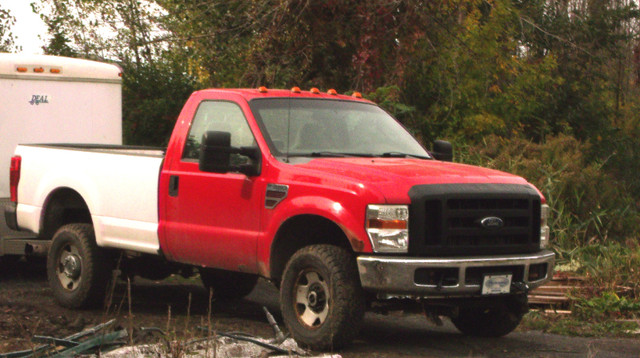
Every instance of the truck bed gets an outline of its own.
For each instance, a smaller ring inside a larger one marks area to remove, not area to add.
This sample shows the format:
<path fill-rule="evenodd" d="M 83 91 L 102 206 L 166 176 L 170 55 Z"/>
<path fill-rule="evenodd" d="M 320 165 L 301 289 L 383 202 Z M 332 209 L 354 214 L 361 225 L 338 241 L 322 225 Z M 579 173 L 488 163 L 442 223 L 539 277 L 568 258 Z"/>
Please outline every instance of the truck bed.
<path fill-rule="evenodd" d="M 75 150 L 84 151 L 116 154 L 129 155 L 147 156 L 158 157 L 164 157 L 165 149 L 158 147 L 135 146 L 121 145 L 97 144 L 73 144 L 56 143 L 52 144 L 23 144 L 20 146 L 41 147 L 57 149 Z"/>
<path fill-rule="evenodd" d="M 41 225 L 41 213 L 49 197 L 58 192 L 75 192 L 84 200 L 90 212 L 98 246 L 118 248 L 157 254 L 159 249 L 158 234 L 158 186 L 159 174 L 164 156 L 164 150 L 159 148 L 111 145 L 73 144 L 33 144 L 17 146 L 15 154 L 22 157 L 21 179 L 18 188 L 18 197 L 17 218 L 20 227 L 38 233 Z"/>

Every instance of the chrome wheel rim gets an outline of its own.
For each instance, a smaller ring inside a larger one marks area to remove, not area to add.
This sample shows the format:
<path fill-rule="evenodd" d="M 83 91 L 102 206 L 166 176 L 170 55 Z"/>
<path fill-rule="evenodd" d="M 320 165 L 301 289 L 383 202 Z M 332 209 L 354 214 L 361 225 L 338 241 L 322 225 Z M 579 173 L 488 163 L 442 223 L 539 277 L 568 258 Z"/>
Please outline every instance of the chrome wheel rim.
<path fill-rule="evenodd" d="M 57 265 L 57 276 L 61 286 L 67 290 L 72 291 L 76 289 L 80 284 L 82 280 L 82 259 L 79 250 L 75 245 L 68 244 L 61 248 Z"/>
<path fill-rule="evenodd" d="M 305 271 L 300 274 L 297 279 L 294 287 L 295 297 L 295 307 L 296 315 L 300 323 L 311 328 L 318 328 L 325 322 L 329 312 L 330 307 L 329 292 L 329 288 L 324 278 L 318 273 L 314 271 Z"/>

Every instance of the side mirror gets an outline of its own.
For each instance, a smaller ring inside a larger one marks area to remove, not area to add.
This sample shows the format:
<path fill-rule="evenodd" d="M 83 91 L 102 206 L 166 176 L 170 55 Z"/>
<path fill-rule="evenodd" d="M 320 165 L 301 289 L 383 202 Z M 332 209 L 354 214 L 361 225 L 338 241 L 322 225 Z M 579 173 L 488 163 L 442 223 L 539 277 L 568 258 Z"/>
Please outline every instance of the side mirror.
<path fill-rule="evenodd" d="M 256 147 L 248 147 L 236 148 L 231 146 L 231 134 L 228 132 L 214 131 L 207 131 L 203 136 L 199 160 L 199 169 L 204 172 L 225 173 L 236 171 L 244 174 L 248 176 L 256 176 L 260 174 L 260 150 Z M 238 154 L 246 156 L 253 160 L 255 163 L 235 165 L 231 164 L 232 160 L 231 154 Z"/>
<path fill-rule="evenodd" d="M 435 159 L 443 161 L 453 161 L 453 149 L 451 143 L 447 141 L 439 140 L 434 141 L 432 153 Z"/>
<path fill-rule="evenodd" d="M 209 131 L 203 135 L 201 149 L 200 147 L 199 168 L 200 170 L 205 172 L 226 173 L 230 171 L 230 164 L 231 144 L 230 146 L 231 135 L 229 132 Z"/>

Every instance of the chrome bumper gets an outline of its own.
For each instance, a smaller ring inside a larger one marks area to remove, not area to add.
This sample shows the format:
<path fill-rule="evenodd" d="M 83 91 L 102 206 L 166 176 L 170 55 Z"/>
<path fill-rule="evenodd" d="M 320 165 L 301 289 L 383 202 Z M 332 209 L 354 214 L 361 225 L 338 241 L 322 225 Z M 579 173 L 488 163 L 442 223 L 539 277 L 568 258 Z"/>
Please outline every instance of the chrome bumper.
<path fill-rule="evenodd" d="M 513 273 L 513 283 L 519 282 L 525 284 L 532 289 L 548 281 L 551 277 L 555 260 L 555 254 L 547 249 L 534 254 L 525 254 L 501 256 L 435 258 L 422 258 L 375 256 L 358 256 L 357 261 L 362 287 L 366 290 L 390 296 L 433 297 L 455 297 L 480 295 L 482 282 L 477 277 L 484 274 Z M 423 279 L 428 275 L 435 276 L 435 281 L 439 281 L 436 285 L 433 279 Z M 439 274 L 447 276 L 446 280 L 436 278 Z"/>

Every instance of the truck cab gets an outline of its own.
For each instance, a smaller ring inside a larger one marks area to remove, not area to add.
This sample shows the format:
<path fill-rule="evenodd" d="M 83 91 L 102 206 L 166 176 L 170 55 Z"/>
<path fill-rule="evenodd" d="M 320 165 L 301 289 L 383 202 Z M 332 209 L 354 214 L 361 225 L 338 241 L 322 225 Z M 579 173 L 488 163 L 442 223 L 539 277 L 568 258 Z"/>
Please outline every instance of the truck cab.
<path fill-rule="evenodd" d="M 356 306 L 400 300 L 420 300 L 429 312 L 445 312 L 464 333 L 497 336 L 513 331 L 526 309 L 526 292 L 550 279 L 555 255 L 547 249 L 549 232 L 546 220 L 549 211 L 539 190 L 522 178 L 493 170 L 437 160 L 451 158 L 451 147 L 440 141 L 435 152 L 426 151 L 394 118 L 374 104 L 361 98 L 327 93 L 261 89 L 257 90 L 208 90 L 195 93 L 176 125 L 160 178 L 160 207 L 168 209 L 160 214 L 160 246 L 167 249 L 170 259 L 186 263 L 260 275 L 280 284 L 283 315 L 295 337 L 305 336 L 307 330 L 323 331 L 328 325 L 330 305 L 321 301 L 334 289 L 329 267 L 314 267 L 311 260 L 326 261 L 338 256 L 352 267 L 332 268 L 357 274 L 350 278 L 362 293 L 362 299 L 349 298 L 353 316 L 345 320 L 357 323 L 361 310 Z M 335 327 L 342 334 L 325 341 L 340 342 L 350 334 Z M 317 336 L 304 342 L 318 347 Z"/>

